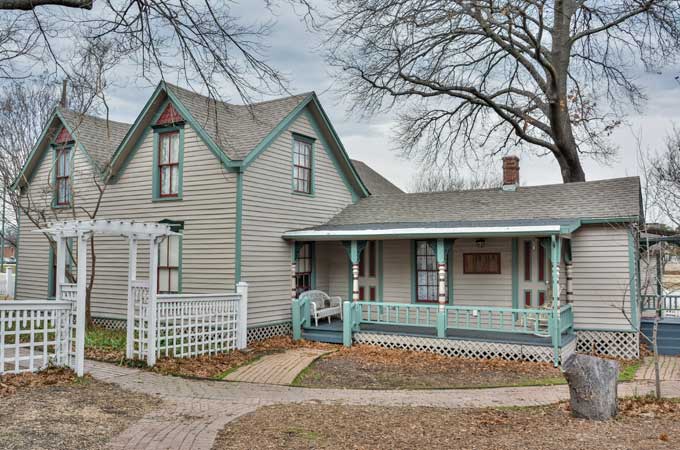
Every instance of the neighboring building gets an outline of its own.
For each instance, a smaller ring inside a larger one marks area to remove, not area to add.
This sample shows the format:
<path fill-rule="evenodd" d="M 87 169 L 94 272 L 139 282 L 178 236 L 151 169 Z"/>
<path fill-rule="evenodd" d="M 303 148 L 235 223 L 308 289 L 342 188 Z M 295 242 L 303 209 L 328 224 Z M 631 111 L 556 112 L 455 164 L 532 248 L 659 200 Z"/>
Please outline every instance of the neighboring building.
<path fill-rule="evenodd" d="M 518 159 L 504 159 L 504 188 L 457 192 L 406 194 L 360 161 L 351 161 L 313 92 L 244 107 L 217 102 L 162 82 L 133 125 L 113 123 L 57 109 L 16 184 L 48 219 L 94 208 L 100 186 L 106 186 L 97 218 L 168 222 L 182 235 L 166 241 L 160 253 L 159 288 L 161 292 L 205 293 L 231 291 L 238 280 L 249 282 L 248 322 L 252 339 L 291 331 L 291 297 L 313 288 L 357 302 L 355 340 L 467 356 L 556 361 L 576 348 L 627 357 L 638 355 L 637 260 L 637 225 L 642 219 L 639 179 L 630 178 L 534 187 L 520 187 Z M 114 239 L 96 237 L 97 272 L 92 301 L 93 316 L 109 320 L 125 319 L 127 291 L 126 248 Z M 18 298 L 42 298 L 53 293 L 53 258 L 48 243 L 25 214 L 20 218 Z M 304 326 L 307 338 L 337 341 L 339 322 L 316 329 L 306 322 Z M 145 263 L 141 263 L 137 276 L 144 277 Z M 374 305 L 379 316 L 368 316 Z"/>
<path fill-rule="evenodd" d="M 15 249 L 12 245 L 11 247 L 8 243 L 8 246 L 4 248 L 4 253 L 3 257 L 6 259 L 11 259 L 15 258 Z"/>

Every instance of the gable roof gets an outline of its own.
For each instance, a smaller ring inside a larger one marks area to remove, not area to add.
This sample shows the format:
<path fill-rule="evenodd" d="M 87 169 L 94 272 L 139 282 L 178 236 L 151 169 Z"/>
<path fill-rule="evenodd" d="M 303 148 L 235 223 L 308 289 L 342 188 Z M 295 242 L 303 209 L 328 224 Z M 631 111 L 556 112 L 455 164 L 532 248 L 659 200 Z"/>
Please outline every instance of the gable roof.
<path fill-rule="evenodd" d="M 131 124 L 109 120 L 95 116 L 82 114 L 74 111 L 62 108 L 58 108 L 60 114 L 66 123 L 69 130 L 73 136 L 89 155 L 97 166 L 97 169 L 101 171 L 105 170 L 109 163 L 114 152 L 129 129 Z"/>
<path fill-rule="evenodd" d="M 352 163 L 358 174 L 372 195 L 389 194 L 396 194 L 403 193 L 403 191 L 392 183 L 379 173 L 363 162 L 358 160 L 352 159 Z"/>
<path fill-rule="evenodd" d="M 642 217 L 639 176 L 614 179 L 538 186 L 519 187 L 515 192 L 504 191 L 499 188 L 491 189 L 428 193 L 411 193 L 375 195 L 348 206 L 324 225 L 307 229 L 316 231 L 401 228 L 442 227 L 472 227 L 515 224 L 564 224 L 580 220 L 640 220 Z"/>
<path fill-rule="evenodd" d="M 230 160 L 242 160 L 280 123 L 303 102 L 310 97 L 313 93 L 305 93 L 248 105 L 236 105 L 218 101 L 165 82 L 168 89 L 190 113 L 197 125 L 204 129 L 216 145 L 220 147 Z"/>
<path fill-rule="evenodd" d="M 84 152 L 96 170 L 102 175 L 118 145 L 129 128 L 130 124 L 103 119 L 95 116 L 84 114 L 68 109 L 60 107 L 55 107 L 40 136 L 34 146 L 12 186 L 16 187 L 26 180 L 30 180 L 31 175 L 41 160 L 46 149 L 63 126 Z"/>

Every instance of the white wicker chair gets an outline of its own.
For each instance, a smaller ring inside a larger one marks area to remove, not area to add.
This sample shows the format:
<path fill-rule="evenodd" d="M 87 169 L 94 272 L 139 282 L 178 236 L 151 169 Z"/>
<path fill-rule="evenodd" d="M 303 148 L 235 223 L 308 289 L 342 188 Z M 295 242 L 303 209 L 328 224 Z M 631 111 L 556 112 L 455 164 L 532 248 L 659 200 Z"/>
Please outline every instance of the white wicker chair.
<path fill-rule="evenodd" d="M 309 300 L 310 306 L 310 314 L 314 318 L 316 327 L 319 319 L 328 318 L 330 324 L 332 316 L 339 315 L 342 320 L 342 301 L 341 297 L 331 297 L 324 292 L 319 290 L 312 290 L 301 293 L 301 298 L 305 298 Z"/>

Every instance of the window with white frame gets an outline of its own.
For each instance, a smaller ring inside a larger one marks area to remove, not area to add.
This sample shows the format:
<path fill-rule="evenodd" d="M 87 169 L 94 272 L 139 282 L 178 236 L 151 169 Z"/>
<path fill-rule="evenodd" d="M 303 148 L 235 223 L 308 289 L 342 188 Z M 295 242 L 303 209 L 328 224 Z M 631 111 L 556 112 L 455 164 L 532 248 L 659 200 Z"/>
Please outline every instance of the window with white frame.
<path fill-rule="evenodd" d="M 305 138 L 294 136 L 293 161 L 293 188 L 295 192 L 308 194 L 312 194 L 312 147 L 312 141 Z"/>
<path fill-rule="evenodd" d="M 180 133 L 176 131 L 159 133 L 158 140 L 159 149 L 158 150 L 158 177 L 159 185 L 158 192 L 161 198 L 178 197 L 179 192 L 180 170 L 180 154 L 179 147 Z"/>

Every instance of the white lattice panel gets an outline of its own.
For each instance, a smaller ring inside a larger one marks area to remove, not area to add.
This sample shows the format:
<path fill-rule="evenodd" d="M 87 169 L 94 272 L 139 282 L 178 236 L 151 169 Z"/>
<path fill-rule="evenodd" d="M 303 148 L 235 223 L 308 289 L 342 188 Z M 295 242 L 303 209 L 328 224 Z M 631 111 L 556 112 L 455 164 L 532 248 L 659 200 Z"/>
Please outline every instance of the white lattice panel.
<path fill-rule="evenodd" d="M 576 351 L 583 353 L 592 353 L 628 359 L 634 359 L 639 358 L 639 334 L 635 332 L 597 331 L 592 331 L 580 330 L 576 332 L 577 336 L 577 346 Z"/>
<path fill-rule="evenodd" d="M 358 332 L 353 335 L 354 343 L 376 345 L 388 348 L 428 352 L 463 358 L 488 359 L 498 358 L 508 360 L 521 361 L 544 362 L 552 363 L 554 356 L 551 347 L 515 344 L 442 339 L 379 333 Z"/>
<path fill-rule="evenodd" d="M 269 339 L 269 338 L 279 336 L 288 336 L 292 334 L 292 326 L 291 322 L 283 322 L 281 323 L 268 325 L 264 326 L 249 328 L 247 334 L 247 339 L 248 343 Z"/>
<path fill-rule="evenodd" d="M 126 329 L 126 320 L 122 319 L 117 319 L 97 317 L 93 317 L 92 320 L 95 325 L 106 329 L 117 330 L 122 330 Z"/>

